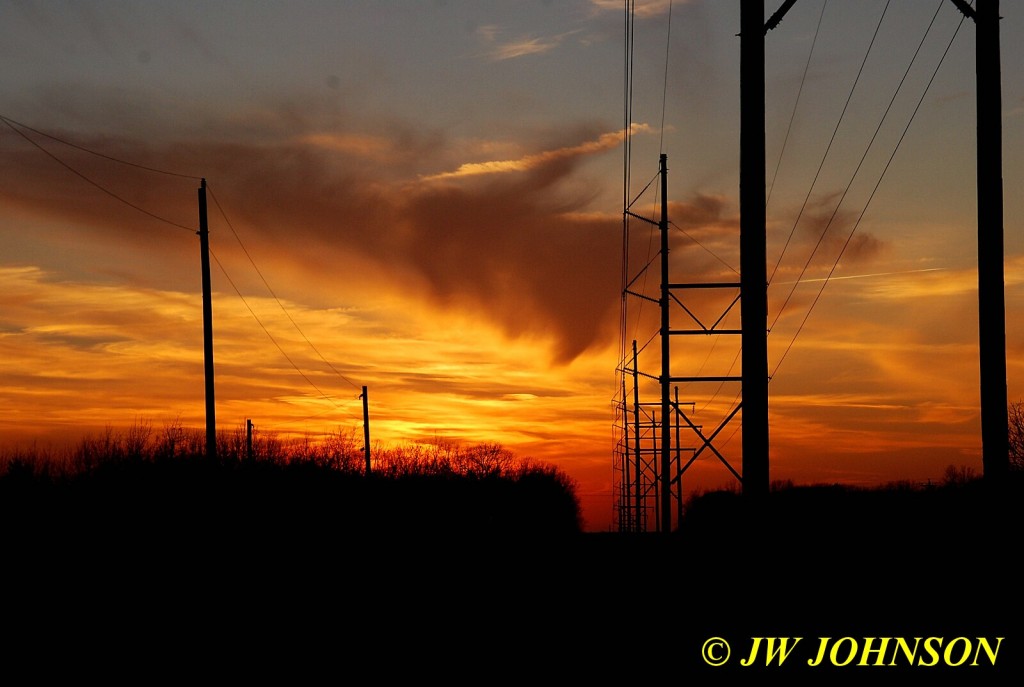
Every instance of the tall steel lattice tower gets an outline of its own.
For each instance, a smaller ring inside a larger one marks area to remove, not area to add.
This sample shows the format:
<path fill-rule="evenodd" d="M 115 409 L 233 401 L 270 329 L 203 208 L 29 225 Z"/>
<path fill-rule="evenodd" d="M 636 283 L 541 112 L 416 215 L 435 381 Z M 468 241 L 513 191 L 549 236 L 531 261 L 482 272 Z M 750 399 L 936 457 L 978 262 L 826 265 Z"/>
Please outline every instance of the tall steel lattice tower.
<path fill-rule="evenodd" d="M 690 282 L 674 282 L 670 277 L 670 253 L 674 226 L 669 217 L 667 196 L 667 156 L 662 154 L 659 167 L 660 219 L 649 219 L 627 208 L 624 219 L 624 254 L 632 243 L 645 244 L 649 231 L 655 231 L 660 241 L 656 261 L 643 256 L 644 264 L 631 273 L 629 255 L 624 255 L 622 356 L 618 367 L 619 383 L 616 399 L 616 441 L 614 453 L 616 523 L 620 532 L 669 532 L 680 522 L 684 502 L 683 477 L 699 458 L 710 457 L 719 461 L 738 480 L 741 476 L 715 442 L 729 440 L 733 434 L 722 435 L 739 413 L 741 376 L 731 373 L 738 361 L 741 330 L 736 324 L 741 285 L 738 280 Z M 699 364 L 696 373 L 681 376 L 673 372 L 672 357 L 674 341 L 679 365 Z M 652 334 L 642 345 L 630 337 L 630 331 Z M 680 389 L 696 394 L 701 400 L 680 400 Z M 632 224 L 648 225 L 648 232 L 630 230 Z M 652 274 L 656 265 L 658 273 L 656 294 Z M 700 418 L 715 418 L 706 426 Z"/>
<path fill-rule="evenodd" d="M 660 221 L 646 218 L 632 211 L 636 200 L 624 196 L 622 305 L 619 373 L 621 381 L 616 396 L 616 426 L 613 465 L 616 481 L 614 508 L 620 532 L 671 531 L 683 516 L 684 475 L 701 457 L 714 456 L 742 485 L 744 496 L 757 500 L 768 494 L 769 480 L 766 239 L 765 224 L 765 115 L 764 56 L 765 34 L 779 24 L 796 0 L 786 0 L 766 23 L 763 0 L 741 0 L 740 245 L 740 270 L 735 279 L 675 283 L 670 277 L 670 228 L 666 154 L 660 157 Z M 630 220 L 656 224 L 660 238 L 660 290 L 655 296 L 639 288 L 653 264 L 653 259 L 632 273 Z M 644 319 L 631 302 L 655 304 L 660 317 L 655 336 L 639 348 L 629 335 L 630 327 L 639 332 Z M 723 434 L 739 415 L 742 422 L 742 468 L 738 471 L 720 449 L 735 433 Z M 705 355 L 689 344 L 672 359 L 674 339 L 701 337 L 711 342 Z M 710 372 L 717 348 L 737 351 L 724 373 Z M 661 342 L 657 373 L 641 357 L 655 337 Z M 679 401 L 680 383 L 685 391 L 701 395 L 701 401 Z M 698 371 L 688 375 L 674 374 L 673 369 L 687 365 Z M 720 340 L 739 337 L 739 347 L 719 346 Z M 646 386 L 648 397 L 655 386 L 659 401 L 641 401 Z M 710 410 L 715 419 L 706 425 L 698 418 Z M 740 386 L 731 401 L 725 388 Z M 734 325 L 737 303 L 740 311 L 740 325 Z M 737 359 L 742 370 L 735 374 Z M 673 320 L 684 323 L 673 328 Z"/>

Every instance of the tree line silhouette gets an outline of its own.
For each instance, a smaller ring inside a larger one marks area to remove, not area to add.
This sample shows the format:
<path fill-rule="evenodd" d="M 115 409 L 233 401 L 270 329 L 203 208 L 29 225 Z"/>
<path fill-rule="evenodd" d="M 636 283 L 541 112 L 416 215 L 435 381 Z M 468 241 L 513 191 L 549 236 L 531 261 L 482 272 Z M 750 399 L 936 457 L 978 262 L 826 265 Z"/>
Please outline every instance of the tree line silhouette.
<path fill-rule="evenodd" d="M 181 532 L 198 539 L 211 537 L 239 539 L 308 536 L 465 536 L 484 537 L 508 535 L 554 536 L 579 533 L 584 526 L 575 482 L 557 467 L 520 457 L 497 443 L 464 444 L 450 441 L 373 448 L 371 474 L 366 475 L 363 448 L 355 433 L 341 430 L 318 439 L 283 440 L 274 434 L 257 433 L 249 444 L 244 429 L 218 433 L 216 458 L 205 456 L 205 433 L 174 423 L 157 432 L 146 422 L 119 431 L 109 428 L 62 451 L 10 450 L 0 461 L 0 502 L 8 528 L 91 531 L 117 535 L 165 536 Z"/>
<path fill-rule="evenodd" d="M 444 439 L 372 449 L 372 472 L 367 476 L 362 441 L 355 431 L 341 429 L 323 436 L 284 439 L 273 433 L 256 432 L 249 443 L 244 427 L 218 433 L 216 459 L 207 457 L 205 433 L 173 422 L 156 431 L 148 422 L 138 422 L 121 431 L 109 427 L 62 450 L 31 448 L 0 451 L 0 512 L 6 532 L 95 533 L 165 535 L 182 531 L 198 539 L 214 536 L 245 540 L 317 535 L 354 538 L 381 535 L 415 537 L 471 536 L 480 539 L 506 535 L 557 536 L 583 533 L 585 526 L 575 481 L 558 467 L 519 456 L 495 442 L 466 444 Z M 769 510 L 749 515 L 737 490 L 718 489 L 689 496 L 678 535 L 716 540 L 727 533 L 764 531 L 775 526 L 818 536 L 818 541 L 834 539 L 838 534 L 930 523 L 930 528 L 987 533 L 1019 518 L 1016 495 L 1024 478 L 1024 400 L 1008 406 L 1011 474 L 1004 492 L 1012 498 L 996 498 L 969 467 L 948 466 L 942 480 L 926 484 L 894 482 L 870 490 L 834 484 L 772 484 Z"/>

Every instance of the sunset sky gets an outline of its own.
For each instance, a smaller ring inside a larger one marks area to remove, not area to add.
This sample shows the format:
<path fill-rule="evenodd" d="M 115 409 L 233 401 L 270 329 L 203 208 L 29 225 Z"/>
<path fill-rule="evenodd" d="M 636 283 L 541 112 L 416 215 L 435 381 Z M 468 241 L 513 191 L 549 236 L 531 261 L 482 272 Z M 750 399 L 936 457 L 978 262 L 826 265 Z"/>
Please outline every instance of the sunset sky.
<path fill-rule="evenodd" d="M 624 135 L 624 7 L 618 0 L 354 0 L 350 2 L 4 2 L 1 6 L 0 234 L 0 445 L 56 447 L 107 426 L 204 424 L 197 190 L 201 176 L 209 182 L 218 425 L 230 431 L 251 418 L 259 431 L 295 437 L 361 427 L 360 386 L 369 387 L 372 439 L 384 446 L 440 438 L 500 442 L 521 456 L 554 463 L 577 481 L 588 530 L 607 530 L 612 522 L 614 403 L 621 337 L 646 342 L 657 331 L 652 310 L 631 309 L 626 333 L 620 332 Z M 938 481 L 951 463 L 981 471 L 977 325 L 974 26 L 947 0 L 799 1 L 766 40 L 768 203 L 769 321 L 788 303 L 769 335 L 771 479 L 873 485 L 900 479 Z M 659 152 L 668 155 L 673 281 L 730 280 L 738 268 L 739 0 L 636 1 L 629 194 L 641 214 L 655 213 L 657 196 L 640 191 L 657 173 Z M 1008 389 L 1010 401 L 1024 398 L 1022 167 L 1024 163 L 1024 7 L 1001 3 Z M 723 341 L 673 344 L 673 374 L 726 373 L 739 345 Z M 680 390 L 711 425 L 737 391 Z M 694 464 L 688 489 L 731 485 L 729 472 L 710 456 Z M 657 238 L 634 222 L 631 271 L 654 256 Z M 851 230 L 853 238 L 791 349 L 787 350 Z M 870 150 L 868 145 L 905 72 L 907 77 Z M 920 100 L 920 107 L 880 183 L 881 174 Z M 739 466 L 739 434 L 722 447 Z M 934 18 L 916 61 L 906 70 Z"/>

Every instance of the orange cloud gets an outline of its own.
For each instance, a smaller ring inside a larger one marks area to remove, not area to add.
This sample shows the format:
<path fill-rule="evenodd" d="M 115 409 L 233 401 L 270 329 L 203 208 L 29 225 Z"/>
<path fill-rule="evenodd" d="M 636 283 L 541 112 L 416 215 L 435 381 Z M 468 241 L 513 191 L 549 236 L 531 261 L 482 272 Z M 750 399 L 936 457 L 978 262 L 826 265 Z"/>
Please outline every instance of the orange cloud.
<path fill-rule="evenodd" d="M 299 142 L 325 149 L 366 158 L 379 158 L 390 153 L 393 145 L 390 139 L 379 136 L 341 133 L 337 134 L 329 133 L 306 134 L 298 139 Z"/>
<path fill-rule="evenodd" d="M 201 168 L 210 184 L 211 246 L 244 290 L 263 289 L 233 239 L 237 230 L 258 263 L 301 276 L 298 288 L 287 284 L 281 291 L 290 296 L 320 301 L 325 290 L 357 281 L 364 292 L 394 291 L 401 282 L 418 285 L 420 297 L 436 305 L 473 312 L 504 327 L 509 335 L 543 337 L 564 357 L 572 357 L 604 336 L 616 304 L 618 219 L 585 220 L 573 215 L 588 199 L 568 197 L 558 185 L 572 174 L 578 156 L 616 144 L 614 133 L 544 156 L 528 165 L 514 183 L 459 190 L 424 184 L 398 192 L 360 161 L 339 158 L 326 149 L 289 139 L 278 143 L 165 146 L 160 167 Z M 0 192 L 0 197 L 34 221 L 89 227 L 95 252 L 89 264 L 110 264 L 124 279 L 157 287 L 181 288 L 183 274 L 195 275 L 196 241 L 193 230 L 167 226 L 103 194 L 9 134 L 0 139 L 9 149 L 0 164 L 13 178 Z M 134 203 L 186 226 L 197 223 L 196 181 L 158 177 L 78 153 L 66 156 L 80 170 Z M 126 141 L 110 146 L 124 159 L 154 160 L 156 144 Z M 577 262 L 575 280 L 562 281 L 566 261 Z M 140 259 L 119 262 L 113 255 L 129 250 Z M 145 252 L 161 255 L 154 270 Z M 164 270 L 169 256 L 182 266 Z M 398 158 L 397 168 L 416 156 Z"/>
<path fill-rule="evenodd" d="M 454 171 L 424 176 L 423 160 L 453 149 L 439 136 L 382 127 L 365 134 L 285 131 L 218 143 L 89 137 L 81 142 L 160 167 L 201 171 L 248 250 L 311 341 L 354 383 L 370 385 L 372 432 L 383 441 L 424 441 L 436 436 L 500 440 L 522 452 L 569 468 L 594 510 L 610 506 L 609 466 L 622 241 L 621 216 L 603 212 L 572 182 L 582 160 L 620 145 L 623 131 L 580 135 L 531 155 L 491 153 L 492 162 L 451 165 Z M 29 427 L 93 427 L 137 417 L 202 425 L 202 380 L 197 239 L 192 232 L 166 226 L 102 194 L 9 134 L 0 132 L 4 237 L 11 247 L 33 241 L 2 274 L 0 340 L 5 387 L 0 399 L 11 411 L 0 425 L 8 438 Z M 939 475 L 947 462 L 976 456 L 972 398 L 976 384 L 974 334 L 976 274 L 958 265 L 931 272 L 906 271 L 913 261 L 879 263 L 830 285 L 772 387 L 773 453 L 778 474 L 881 479 L 898 472 L 884 465 L 887 450 L 912 453 L 915 475 Z M 252 270 L 216 204 L 211 202 L 211 242 L 220 261 L 288 356 L 326 396 L 312 387 L 271 342 L 214 266 L 218 417 L 229 428 L 252 416 L 260 429 L 301 434 L 361 423 L 357 392 L 310 349 Z M 670 204 L 672 270 L 694 276 L 729 274 L 716 255 L 737 266 L 738 213 L 724 196 L 696 194 Z M 150 177 L 75 153 L 74 165 L 130 200 L 187 226 L 196 222 L 196 181 Z M 674 365 L 728 369 L 736 350 L 709 342 L 673 348 Z M 812 297 L 800 291 L 769 340 L 774 363 Z M 705 426 L 717 426 L 736 390 L 726 388 L 714 402 L 695 397 Z M 631 270 L 650 259 L 650 234 L 638 230 L 630 243 Z M 715 460 L 695 466 L 715 485 L 726 480 Z M 1007 260 L 1007 285 L 1021 284 L 1024 259 Z M 651 336 L 658 329 L 649 307 L 637 329 Z M 1011 318 L 1010 350 L 1021 350 L 1020 333 L 1014 339 Z M 735 456 L 741 433 L 727 444 Z M 464 178 L 477 183 L 434 183 Z"/>
<path fill-rule="evenodd" d="M 551 367 L 546 341 L 523 337 L 512 339 L 480 319 L 428 308 L 411 293 L 398 301 L 385 296 L 368 307 L 319 308 L 247 294 L 245 303 L 214 273 L 214 343 L 218 425 L 228 431 L 252 417 L 259 431 L 295 438 L 361 426 L 360 384 L 370 388 L 372 438 L 382 445 L 437 440 L 498 441 L 525 457 L 557 463 L 579 481 L 591 500 L 607 500 L 608 356 L 602 349 L 560 367 Z M 53 441 L 144 421 L 156 429 L 179 421 L 194 428 L 203 426 L 202 322 L 199 294 L 70 281 L 34 266 L 0 267 L 0 304 L 5 314 L 0 332 L 0 372 L 4 377 L 0 400 L 9 410 L 0 421 L 5 444 Z M 537 419 L 564 415 L 569 418 L 554 424 Z M 305 337 L 316 344 L 326 361 L 313 351 Z M 338 377 L 329 364 L 349 379 Z"/>

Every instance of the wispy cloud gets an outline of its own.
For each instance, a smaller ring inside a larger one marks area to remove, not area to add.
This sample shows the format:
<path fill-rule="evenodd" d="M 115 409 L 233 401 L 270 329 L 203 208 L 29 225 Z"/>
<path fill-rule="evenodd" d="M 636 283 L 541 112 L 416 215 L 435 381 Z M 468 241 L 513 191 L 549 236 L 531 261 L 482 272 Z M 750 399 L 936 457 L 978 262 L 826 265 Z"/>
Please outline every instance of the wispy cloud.
<path fill-rule="evenodd" d="M 351 134 L 318 133 L 306 135 L 300 138 L 299 142 L 324 149 L 362 157 L 371 158 L 378 157 L 391 150 L 392 144 L 389 139 L 378 136 Z"/>
<path fill-rule="evenodd" d="M 567 37 L 579 32 L 579 29 L 552 36 L 522 36 L 506 41 L 500 41 L 501 28 L 495 25 L 485 25 L 477 28 L 477 35 L 488 47 L 487 55 L 490 59 L 498 61 L 545 53 L 557 48 Z"/>
<path fill-rule="evenodd" d="M 662 15 L 668 12 L 671 4 L 673 4 L 672 0 L 636 0 L 634 10 L 634 15 L 639 18 L 648 18 Z M 618 0 L 591 0 L 592 7 L 601 12 L 623 12 L 623 3 Z M 686 0 L 675 0 L 675 4 L 686 4 Z"/>
<path fill-rule="evenodd" d="M 879 298 L 895 301 L 908 301 L 931 297 L 947 298 L 952 296 L 976 294 L 978 288 L 977 269 L 973 267 L 959 269 L 939 268 L 920 269 L 867 275 L 851 275 L 844 278 L 851 279 L 869 277 L 878 278 L 862 288 L 866 293 Z M 1024 256 L 1011 256 L 1006 259 L 1004 278 L 1005 286 L 1016 286 L 1024 282 Z M 920 276 L 912 279 L 899 279 L 893 278 L 915 274 Z M 833 281 L 844 277 L 832 277 Z"/>
<path fill-rule="evenodd" d="M 626 129 L 603 133 L 595 139 L 578 144 L 528 155 L 516 159 L 496 160 L 462 164 L 456 170 L 423 177 L 423 181 L 428 181 L 480 175 L 527 171 L 558 160 L 602 152 L 617 147 L 623 140 Z M 648 133 L 653 130 L 646 124 L 632 124 L 631 129 L 632 134 Z"/>
<path fill-rule="evenodd" d="M 565 144 L 529 156 L 502 154 L 509 146 L 487 147 L 496 163 L 464 166 L 449 177 L 480 175 L 481 184 L 424 183 L 422 150 L 451 149 L 432 134 L 416 136 L 403 126 L 383 126 L 374 131 L 313 129 L 305 135 L 282 136 L 273 128 L 257 143 L 248 140 L 155 142 L 112 138 L 99 145 L 123 158 L 175 169 L 202 169 L 217 202 L 211 206 L 212 247 L 242 291 L 263 290 L 220 215 L 221 207 L 281 296 L 319 303 L 387 297 L 395 284 L 415 279 L 418 298 L 432 311 L 468 313 L 498 327 L 505 336 L 531 339 L 562 363 L 572 360 L 588 349 L 613 339 L 617 301 L 618 217 L 588 216 L 591 197 L 567 192 L 579 159 L 621 145 L 622 131 L 573 134 Z M 0 136 L 0 171 L 9 171 L 12 182 L 0 190 L 0 202 L 32 225 L 76 228 L 70 240 L 89 240 L 91 274 L 71 273 L 86 281 L 107 270 L 117 270 L 106 282 L 164 289 L 193 288 L 195 233 L 164 225 L 101 193 L 12 135 Z M 135 204 L 187 226 L 196 222 L 196 182 L 172 177 L 165 180 L 77 152 L 68 161 Z M 387 176 L 363 157 L 389 142 Z M 44 264 L 64 270 L 73 253 L 60 249 Z M 563 277 L 569 260 L 575 277 L 567 285 Z M 485 216 L 489 230 L 480 231 Z"/>
<path fill-rule="evenodd" d="M 497 46 L 490 54 L 491 58 L 497 60 L 511 59 L 533 54 L 539 54 L 547 52 L 558 46 L 561 41 L 560 37 L 538 37 L 528 38 L 524 37 L 520 39 Z"/>
<path fill-rule="evenodd" d="M 936 272 L 945 270 L 946 268 L 938 267 L 933 268 L 928 268 L 894 271 L 849 275 L 839 275 L 830 277 L 808 278 L 803 279 L 798 283 L 818 283 L 826 281 L 835 282 L 847 280 L 875 278 L 924 273 Z M 790 285 L 798 282 L 795 281 L 778 281 L 774 284 L 781 285 Z"/>

